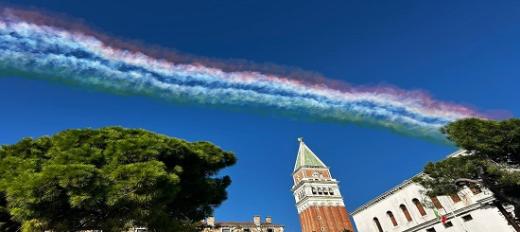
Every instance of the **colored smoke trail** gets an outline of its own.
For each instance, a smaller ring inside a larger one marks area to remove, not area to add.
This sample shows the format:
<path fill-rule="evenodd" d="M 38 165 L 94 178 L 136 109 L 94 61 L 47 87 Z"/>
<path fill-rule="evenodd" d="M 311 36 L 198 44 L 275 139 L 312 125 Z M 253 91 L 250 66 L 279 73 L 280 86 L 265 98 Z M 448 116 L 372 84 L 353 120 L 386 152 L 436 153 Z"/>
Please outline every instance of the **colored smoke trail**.
<path fill-rule="evenodd" d="M 303 78 L 294 78 L 297 74 L 282 75 L 259 71 L 253 68 L 249 72 L 245 67 L 235 68 L 231 65 L 225 67 L 201 61 L 184 62 L 182 57 L 167 59 L 154 57 L 141 48 L 124 48 L 125 44 L 119 44 L 100 34 L 71 26 L 59 25 L 48 20 L 42 20 L 38 14 L 5 8 L 0 11 L 0 72 L 17 72 L 29 77 L 64 81 L 84 86 L 106 89 L 128 93 L 149 95 L 169 100 L 182 101 L 206 105 L 267 108 L 277 112 L 295 114 L 299 116 L 344 122 L 353 122 L 389 128 L 406 134 L 443 140 L 438 129 L 447 123 L 458 119 L 470 117 L 480 117 L 477 113 L 467 107 L 437 101 L 422 92 L 409 92 L 393 88 L 357 88 L 325 79 L 312 80 Z"/>

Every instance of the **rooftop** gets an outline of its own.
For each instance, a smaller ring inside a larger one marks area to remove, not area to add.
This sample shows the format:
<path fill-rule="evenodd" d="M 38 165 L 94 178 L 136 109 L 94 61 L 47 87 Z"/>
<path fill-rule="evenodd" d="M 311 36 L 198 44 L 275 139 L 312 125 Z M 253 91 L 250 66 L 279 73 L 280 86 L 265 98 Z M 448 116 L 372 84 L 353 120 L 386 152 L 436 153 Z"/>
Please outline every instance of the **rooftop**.
<path fill-rule="evenodd" d="M 298 138 L 299 143 L 299 147 L 296 161 L 295 165 L 294 170 L 295 171 L 302 167 L 319 167 L 326 168 L 326 165 L 319 159 L 317 155 L 313 153 L 311 149 L 303 142 L 303 138 Z"/>
<path fill-rule="evenodd" d="M 356 209 L 350 215 L 354 215 L 364 210 L 391 195 L 401 189 L 412 183 L 413 183 L 413 178 L 417 176 L 424 174 L 422 172 L 415 175 L 411 178 L 404 181 L 396 186 L 385 192 L 381 194 L 375 198 L 362 205 Z M 468 153 L 464 150 L 458 150 L 454 152 L 447 156 L 447 158 L 452 157 L 454 157 L 467 154 Z"/>
<path fill-rule="evenodd" d="M 255 226 L 257 225 L 252 222 L 216 222 L 215 225 L 217 227 L 227 227 L 234 226 L 251 227 L 257 227 Z M 271 227 L 284 227 L 284 226 L 280 224 L 268 223 L 263 222 L 262 221 L 261 226 L 266 227 L 266 226 Z"/>

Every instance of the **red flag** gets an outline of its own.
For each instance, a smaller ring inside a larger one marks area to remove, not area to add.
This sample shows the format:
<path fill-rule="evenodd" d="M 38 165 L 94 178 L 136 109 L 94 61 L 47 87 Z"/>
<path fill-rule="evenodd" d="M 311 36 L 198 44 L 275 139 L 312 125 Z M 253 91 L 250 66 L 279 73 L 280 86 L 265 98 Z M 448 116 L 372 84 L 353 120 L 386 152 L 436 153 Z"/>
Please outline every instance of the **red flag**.
<path fill-rule="evenodd" d="M 441 223 L 444 224 L 446 223 L 448 219 L 446 215 L 442 215 L 444 216 L 441 216 Z"/>

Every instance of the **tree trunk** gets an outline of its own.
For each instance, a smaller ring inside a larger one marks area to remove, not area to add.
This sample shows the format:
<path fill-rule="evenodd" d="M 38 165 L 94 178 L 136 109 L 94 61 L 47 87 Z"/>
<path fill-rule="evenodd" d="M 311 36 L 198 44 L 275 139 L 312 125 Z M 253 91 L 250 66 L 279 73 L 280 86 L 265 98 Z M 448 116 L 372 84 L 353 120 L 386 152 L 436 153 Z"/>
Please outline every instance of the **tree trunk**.
<path fill-rule="evenodd" d="M 506 211 L 502 204 L 498 201 L 494 201 L 495 206 L 496 206 L 506 219 L 511 226 L 516 230 L 514 231 L 520 232 L 520 226 L 512 216 L 509 212 Z"/>

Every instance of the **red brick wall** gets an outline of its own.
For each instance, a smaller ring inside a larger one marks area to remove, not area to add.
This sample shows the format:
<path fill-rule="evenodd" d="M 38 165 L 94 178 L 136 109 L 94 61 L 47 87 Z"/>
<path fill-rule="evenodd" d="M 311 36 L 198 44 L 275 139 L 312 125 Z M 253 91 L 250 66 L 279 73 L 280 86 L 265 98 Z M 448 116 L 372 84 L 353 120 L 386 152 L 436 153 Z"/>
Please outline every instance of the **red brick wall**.
<path fill-rule="evenodd" d="M 300 181 L 297 181 L 298 177 L 301 181 L 301 179 L 306 178 L 311 178 L 314 176 L 312 176 L 315 171 L 322 175 L 325 179 L 329 179 L 331 178 L 330 173 L 328 170 L 324 169 L 317 169 L 307 168 L 303 168 L 301 169 L 293 175 L 294 181 L 296 184 Z"/>
<path fill-rule="evenodd" d="M 321 227 L 324 227 L 324 232 L 341 232 L 345 229 L 353 231 L 353 228 L 345 208 L 340 206 L 332 207 L 326 206 L 328 207 L 309 207 L 299 214 L 302 230 L 302 232 L 321 232 Z"/>

